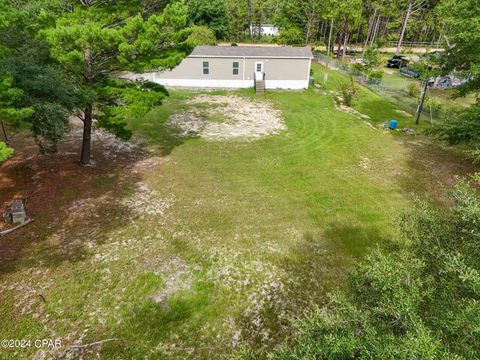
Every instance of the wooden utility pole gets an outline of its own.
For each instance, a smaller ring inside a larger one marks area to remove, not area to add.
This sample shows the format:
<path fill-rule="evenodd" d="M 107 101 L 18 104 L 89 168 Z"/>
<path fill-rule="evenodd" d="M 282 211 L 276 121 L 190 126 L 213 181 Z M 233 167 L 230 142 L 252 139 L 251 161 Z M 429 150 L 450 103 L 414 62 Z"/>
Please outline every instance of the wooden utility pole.
<path fill-rule="evenodd" d="M 415 124 L 418 125 L 419 123 L 421 113 L 423 109 L 424 102 L 427 90 L 429 79 L 428 77 L 426 80 L 425 78 L 425 83 L 423 88 L 422 91 L 419 104 L 416 111 L 415 118 Z"/>

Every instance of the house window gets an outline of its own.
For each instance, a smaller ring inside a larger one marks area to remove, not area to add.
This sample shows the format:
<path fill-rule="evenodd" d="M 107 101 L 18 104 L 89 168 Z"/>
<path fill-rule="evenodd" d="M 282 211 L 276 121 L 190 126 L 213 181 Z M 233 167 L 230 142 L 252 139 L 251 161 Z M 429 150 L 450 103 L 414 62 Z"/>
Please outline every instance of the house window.
<path fill-rule="evenodd" d="M 233 75 L 239 75 L 239 62 L 233 62 Z"/>
<path fill-rule="evenodd" d="M 257 63 L 256 66 L 256 71 L 258 72 L 262 72 L 262 65 L 261 63 Z"/>
<path fill-rule="evenodd" d="M 203 73 L 204 75 L 208 75 L 209 73 L 209 62 L 207 61 L 203 61 Z"/>

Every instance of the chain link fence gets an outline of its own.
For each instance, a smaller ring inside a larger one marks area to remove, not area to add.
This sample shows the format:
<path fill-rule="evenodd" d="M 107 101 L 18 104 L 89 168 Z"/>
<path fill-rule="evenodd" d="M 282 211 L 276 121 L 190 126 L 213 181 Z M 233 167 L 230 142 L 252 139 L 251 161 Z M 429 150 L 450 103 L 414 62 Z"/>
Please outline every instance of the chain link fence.
<path fill-rule="evenodd" d="M 396 74 L 397 69 L 385 69 L 383 79 L 371 78 L 366 74 L 340 60 L 331 58 L 319 53 L 315 53 L 315 60 L 326 67 L 328 61 L 328 68 L 353 78 L 356 82 L 369 89 L 373 92 L 395 104 L 400 109 L 412 115 L 415 115 L 419 100 L 422 83 L 416 80 Z M 421 118 L 424 121 L 434 122 L 439 121 L 445 118 L 449 112 L 447 108 L 442 104 L 441 99 L 434 96 L 427 90 L 427 97 L 422 111 Z"/>

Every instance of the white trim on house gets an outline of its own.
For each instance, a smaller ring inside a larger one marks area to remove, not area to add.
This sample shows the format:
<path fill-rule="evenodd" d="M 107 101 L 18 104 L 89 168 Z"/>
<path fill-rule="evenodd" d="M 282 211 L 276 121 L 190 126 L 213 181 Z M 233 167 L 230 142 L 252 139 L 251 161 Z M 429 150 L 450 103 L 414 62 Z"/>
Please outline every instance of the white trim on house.
<path fill-rule="evenodd" d="M 310 77 L 311 67 L 312 61 L 309 62 L 309 63 L 307 75 L 307 88 L 310 82 Z"/>
<path fill-rule="evenodd" d="M 161 79 L 153 77 L 152 81 L 165 86 L 178 87 L 211 88 L 249 88 L 254 86 L 254 80 L 223 80 L 201 79 Z M 308 87 L 308 80 L 265 80 L 265 87 L 268 89 L 304 89 Z"/>
<path fill-rule="evenodd" d="M 160 84 L 165 86 L 178 87 L 208 88 L 246 88 L 253 87 L 253 80 L 225 80 L 203 79 L 163 79 L 155 78 L 153 81 Z"/>
<path fill-rule="evenodd" d="M 242 79 L 245 80 L 245 71 L 246 65 L 245 67 L 246 59 L 247 58 L 243 57 L 242 72 Z"/>
<path fill-rule="evenodd" d="M 265 88 L 268 89 L 307 89 L 309 84 L 307 80 L 270 80 L 266 79 L 265 82 Z"/>
<path fill-rule="evenodd" d="M 235 59 L 242 58 L 247 58 L 256 59 L 260 58 L 265 59 L 312 59 L 312 57 L 302 56 L 297 57 L 289 56 L 266 56 L 262 55 L 254 56 L 243 56 L 217 55 L 190 55 L 187 57 L 194 58 L 237 58 Z"/>

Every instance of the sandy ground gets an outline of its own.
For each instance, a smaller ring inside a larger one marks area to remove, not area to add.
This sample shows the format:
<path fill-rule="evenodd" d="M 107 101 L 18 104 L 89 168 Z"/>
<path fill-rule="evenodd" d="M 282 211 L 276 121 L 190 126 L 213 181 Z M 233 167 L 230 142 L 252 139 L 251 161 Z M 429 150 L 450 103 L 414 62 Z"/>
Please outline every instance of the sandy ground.
<path fill-rule="evenodd" d="M 188 105 L 192 105 L 191 109 L 186 111 L 172 116 L 169 121 L 170 126 L 180 129 L 180 136 L 199 136 L 206 139 L 211 140 L 246 139 L 256 139 L 271 135 L 278 134 L 287 128 L 282 120 L 280 111 L 274 109 L 271 103 L 264 101 L 254 101 L 251 99 L 234 96 L 213 96 L 201 95 L 188 101 Z M 211 118 L 219 119 L 219 121 L 210 121 Z"/>

